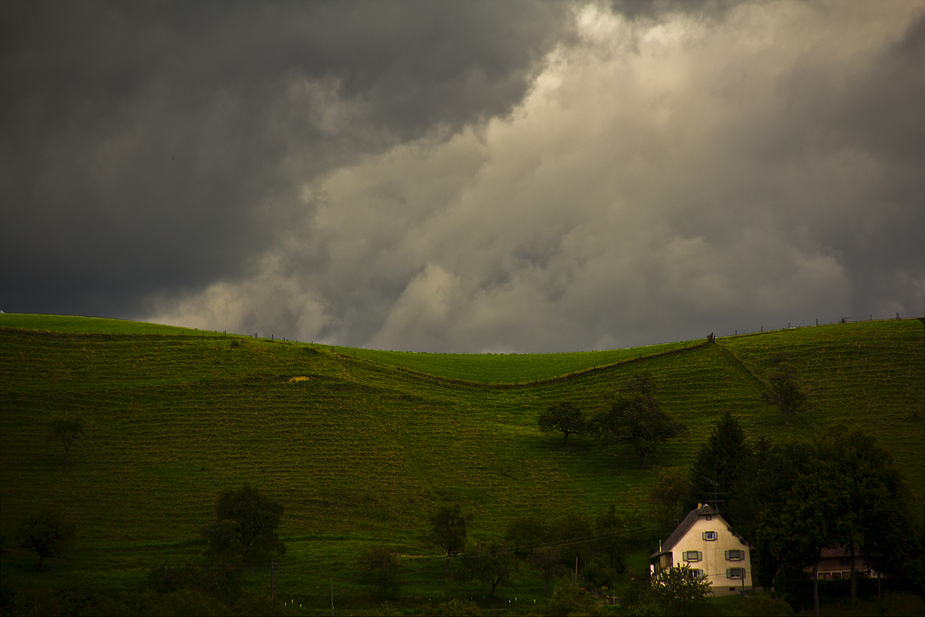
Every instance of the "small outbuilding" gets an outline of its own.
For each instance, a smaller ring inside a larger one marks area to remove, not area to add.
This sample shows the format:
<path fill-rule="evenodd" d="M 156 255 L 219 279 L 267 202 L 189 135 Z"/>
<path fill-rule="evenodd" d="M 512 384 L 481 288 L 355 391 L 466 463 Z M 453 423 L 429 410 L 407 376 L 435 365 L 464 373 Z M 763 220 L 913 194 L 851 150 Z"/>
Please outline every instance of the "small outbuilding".
<path fill-rule="evenodd" d="M 699 503 L 697 508 L 690 512 L 655 553 L 650 556 L 650 569 L 653 574 L 667 568 L 686 565 L 692 569 L 695 575 L 705 579 L 711 583 L 713 594 L 717 596 L 752 591 L 752 577 L 749 544 L 731 532 L 728 524 L 712 506 Z"/>

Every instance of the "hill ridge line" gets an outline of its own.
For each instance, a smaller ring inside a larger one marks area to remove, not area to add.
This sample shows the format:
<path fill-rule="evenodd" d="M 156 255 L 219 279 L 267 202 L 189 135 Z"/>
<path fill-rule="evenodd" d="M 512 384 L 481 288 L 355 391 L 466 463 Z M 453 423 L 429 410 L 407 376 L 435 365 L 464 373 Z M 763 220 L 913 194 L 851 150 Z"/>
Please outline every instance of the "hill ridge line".
<path fill-rule="evenodd" d="M 567 373 L 537 380 L 518 382 L 483 382 L 467 380 L 459 378 L 447 377 L 381 361 L 335 352 L 336 356 L 350 360 L 367 363 L 372 365 L 391 368 L 395 370 L 426 377 L 445 382 L 469 386 L 488 387 L 502 389 L 541 385 L 569 380 L 573 378 L 600 371 L 606 370 L 644 360 L 695 350 L 707 346 L 708 342 L 699 342 L 688 346 L 661 351 L 597 366 L 581 369 Z"/>

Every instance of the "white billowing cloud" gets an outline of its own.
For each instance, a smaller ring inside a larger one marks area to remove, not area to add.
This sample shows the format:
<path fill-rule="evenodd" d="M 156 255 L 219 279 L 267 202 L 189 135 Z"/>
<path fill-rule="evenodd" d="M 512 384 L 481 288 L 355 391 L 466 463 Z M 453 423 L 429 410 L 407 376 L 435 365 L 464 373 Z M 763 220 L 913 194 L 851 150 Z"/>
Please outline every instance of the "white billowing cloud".
<path fill-rule="evenodd" d="M 279 253 L 265 255 L 256 266 L 250 276 L 239 282 L 220 281 L 210 284 L 205 290 L 176 301 L 162 298 L 156 301 L 160 311 L 158 321 L 208 330 L 223 330 L 239 334 L 255 334 L 262 337 L 290 338 L 309 342 L 330 320 L 329 311 L 323 299 L 319 297 L 297 277 L 285 271 L 284 260 Z"/>
<path fill-rule="evenodd" d="M 306 219 L 288 230 L 273 259 L 245 280 L 216 284 L 163 315 L 171 320 L 225 320 L 230 330 L 246 323 L 298 322 L 299 337 L 389 349 L 449 351 L 549 351 L 637 345 L 803 321 L 846 314 L 857 292 L 848 254 L 896 223 L 896 214 L 877 205 L 890 165 L 842 125 L 826 123 L 849 106 L 853 90 L 906 30 L 914 4 L 845 3 L 821 6 L 792 2 L 744 4 L 713 20 L 680 14 L 632 22 L 593 3 L 574 12 L 578 41 L 552 52 L 531 91 L 514 113 L 447 135 L 436 126 L 430 135 L 339 169 L 305 186 Z M 925 300 L 921 270 L 906 274 L 919 302 Z"/>

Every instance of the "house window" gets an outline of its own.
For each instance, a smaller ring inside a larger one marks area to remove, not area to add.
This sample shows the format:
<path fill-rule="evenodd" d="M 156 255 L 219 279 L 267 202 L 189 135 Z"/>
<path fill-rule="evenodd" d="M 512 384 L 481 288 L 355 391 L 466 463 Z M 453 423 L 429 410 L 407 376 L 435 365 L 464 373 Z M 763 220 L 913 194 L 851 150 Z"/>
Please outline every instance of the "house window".
<path fill-rule="evenodd" d="M 704 579 L 705 577 L 704 570 L 700 569 L 692 569 L 691 572 L 694 578 L 697 579 Z"/>
<path fill-rule="evenodd" d="M 745 568 L 728 568 L 726 571 L 726 577 L 730 579 L 741 579 L 745 577 Z"/>
<path fill-rule="evenodd" d="M 698 551 L 684 551 L 682 554 L 682 559 L 687 562 L 696 562 L 702 560 L 702 552 Z"/>
<path fill-rule="evenodd" d="M 707 521 L 713 520 L 712 519 L 712 515 L 706 515 L 706 517 L 705 517 Z"/>
<path fill-rule="evenodd" d="M 726 550 L 725 553 L 725 559 L 728 561 L 739 561 L 745 559 L 745 550 Z"/>
<path fill-rule="evenodd" d="M 713 531 L 706 531 L 704 532 L 703 533 L 703 540 L 712 541 L 717 540 L 717 532 Z"/>

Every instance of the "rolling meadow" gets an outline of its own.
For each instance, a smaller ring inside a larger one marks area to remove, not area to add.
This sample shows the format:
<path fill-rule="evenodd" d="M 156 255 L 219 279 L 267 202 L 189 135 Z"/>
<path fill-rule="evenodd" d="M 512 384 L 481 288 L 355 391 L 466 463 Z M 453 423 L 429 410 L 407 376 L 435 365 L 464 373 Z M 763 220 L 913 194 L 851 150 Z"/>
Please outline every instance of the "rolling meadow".
<path fill-rule="evenodd" d="M 2 562 L 4 580 L 55 584 L 78 581 L 113 590 L 138 588 L 153 566 L 197 564 L 203 550 L 200 529 L 211 521 L 217 492 L 249 483 L 285 507 L 279 533 L 288 551 L 273 567 L 272 586 L 308 614 L 327 614 L 334 605 L 361 612 L 374 604 L 368 588 L 357 580 L 355 560 L 364 547 L 383 543 L 401 553 L 405 575 L 402 596 L 411 603 L 483 593 L 481 586 L 455 583 L 450 590 L 442 577 L 444 555 L 427 540 L 428 517 L 442 505 L 458 503 L 471 515 L 470 542 L 500 542 L 509 523 L 529 513 L 548 519 L 570 511 L 597 515 L 610 505 L 636 522 L 627 535 L 643 542 L 628 562 L 631 569 L 645 569 L 646 542 L 666 537 L 674 525 L 648 498 L 662 473 L 687 468 L 723 413 L 730 409 L 750 438 L 820 440 L 842 427 L 862 427 L 892 453 L 911 491 L 918 525 L 925 511 L 925 336 L 920 320 L 873 321 L 794 329 L 625 350 L 554 354 L 469 355 L 386 352 L 247 337 L 114 320 L 5 314 L 0 315 L 0 530 L 7 540 Z M 560 448 L 561 437 L 538 432 L 536 418 L 551 403 L 570 400 L 587 412 L 603 408 L 609 396 L 640 371 L 648 372 L 663 409 L 689 426 L 689 435 L 666 443 L 641 469 L 631 450 L 602 450 L 579 435 Z M 11 543 L 19 521 L 48 505 L 78 526 L 74 546 L 35 575 L 34 556 Z M 809 396 L 810 410 L 793 418 L 790 428 L 763 398 L 770 370 L 783 359 L 797 368 Z M 46 437 L 49 418 L 64 412 L 81 414 L 88 426 L 63 465 L 63 448 Z M 542 582 L 524 568 L 498 597 L 513 606 L 543 597 Z M 270 589 L 270 565 L 262 564 L 247 575 L 247 586 Z"/>

